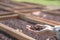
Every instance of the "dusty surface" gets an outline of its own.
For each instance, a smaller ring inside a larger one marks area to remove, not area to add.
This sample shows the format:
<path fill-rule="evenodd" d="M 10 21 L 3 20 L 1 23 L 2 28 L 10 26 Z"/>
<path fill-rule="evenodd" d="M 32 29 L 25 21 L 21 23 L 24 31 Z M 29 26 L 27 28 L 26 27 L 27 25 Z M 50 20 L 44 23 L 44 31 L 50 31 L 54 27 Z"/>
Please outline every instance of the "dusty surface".
<path fill-rule="evenodd" d="M 25 33 L 26 35 L 30 36 L 36 39 L 36 40 L 47 40 L 50 39 L 50 40 L 57 40 L 55 35 L 51 35 L 50 33 L 49 35 L 39 35 L 39 34 L 30 31 L 26 27 L 26 25 L 36 25 L 32 23 L 30 23 L 26 21 L 25 20 L 19 19 L 18 18 L 14 18 L 14 19 L 6 19 L 6 20 L 0 20 L 0 23 L 6 24 L 4 24 L 9 26 L 15 29 L 21 29 L 23 31 L 23 33 Z M 37 4 L 33 4 L 33 3 L 26 3 L 26 2 L 21 2 L 21 3 L 13 3 L 8 1 L 8 2 L 4 1 L 5 3 L 10 3 L 6 5 L 3 4 L 3 5 L 0 5 L 0 8 L 2 8 L 2 6 L 5 7 L 3 8 L 4 10 L 2 10 L 0 9 L 0 14 L 3 11 L 3 14 L 8 11 L 4 11 L 5 10 L 7 9 L 8 10 L 12 12 L 12 11 L 19 11 L 19 13 L 31 13 L 35 11 L 39 11 L 44 9 L 46 9 L 44 8 L 45 6 L 37 5 Z M 45 14 L 43 12 L 40 17 L 46 18 L 50 20 L 57 20 L 55 19 L 56 17 L 52 15 L 49 15 L 49 14 Z M 57 16 L 57 19 L 58 21 L 60 21 L 60 16 Z M 51 8 L 54 8 L 54 7 L 51 7 Z M 47 15 L 47 16 L 44 16 L 44 15 Z M 1 0 L 0 2 L 3 1 Z M 6 9 L 4 9 L 4 8 L 6 8 Z M 12 40 L 11 38 L 10 40 Z M 15 40 L 14 38 L 13 40 Z M 5 36 L 2 36 L 5 37 Z M 11 10 L 13 10 L 11 11 Z M 49 6 L 50 7 L 50 6 Z M 4 35 L 4 34 L 3 34 Z M 9 37 L 8 37 L 9 38 Z M 9 40 L 9 39 L 8 39 Z"/>
<path fill-rule="evenodd" d="M 48 34 L 44 35 L 40 35 L 36 33 L 29 31 L 26 27 L 26 25 L 34 25 L 34 24 L 27 22 L 23 20 L 17 19 L 6 19 L 8 20 L 0 21 L 0 23 L 2 23 L 11 27 L 15 29 L 21 29 L 24 34 L 25 32 L 25 34 L 34 38 L 37 40 L 45 40 L 49 38 L 49 39 L 54 40 L 56 40 L 55 36 L 56 38 L 56 36 L 51 34 L 47 35 Z M 51 38 L 52 38 L 53 39 L 51 39 Z"/>
<path fill-rule="evenodd" d="M 18 40 L 13 37 L 4 32 L 0 30 L 0 40 Z"/>

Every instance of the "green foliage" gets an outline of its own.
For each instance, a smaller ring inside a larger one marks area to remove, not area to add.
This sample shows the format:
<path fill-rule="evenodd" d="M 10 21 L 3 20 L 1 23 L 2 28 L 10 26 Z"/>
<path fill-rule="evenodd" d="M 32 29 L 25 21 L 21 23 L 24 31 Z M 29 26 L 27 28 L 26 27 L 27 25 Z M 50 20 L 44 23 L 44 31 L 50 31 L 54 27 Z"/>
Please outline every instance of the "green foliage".
<path fill-rule="evenodd" d="M 46 0 L 49 1 L 60 1 L 60 0 Z"/>
<path fill-rule="evenodd" d="M 12 1 L 21 2 L 31 2 L 39 4 L 50 5 L 55 5 L 60 6 L 60 0 L 59 1 L 55 0 L 57 1 L 52 0 L 54 1 L 50 0 L 52 1 L 44 0 L 14 0 Z"/>

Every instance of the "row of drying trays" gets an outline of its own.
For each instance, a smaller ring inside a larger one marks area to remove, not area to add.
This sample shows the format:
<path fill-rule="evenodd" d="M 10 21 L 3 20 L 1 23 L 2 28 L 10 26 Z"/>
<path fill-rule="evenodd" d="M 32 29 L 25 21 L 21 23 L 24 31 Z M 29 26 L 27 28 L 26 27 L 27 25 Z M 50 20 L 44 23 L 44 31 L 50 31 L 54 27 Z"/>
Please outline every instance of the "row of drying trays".
<path fill-rule="evenodd" d="M 59 12 L 60 13 L 59 11 L 60 9 L 47 9 L 45 5 L 37 4 L 25 2 L 16 3 L 14 2 L 8 3 L 0 2 L 0 19 L 2 20 L 10 18 L 19 18 L 25 20 L 29 22 L 40 24 L 47 24 L 53 26 L 60 25 L 60 21 L 59 23 L 60 20 L 59 18 L 60 16 Z M 0 27 L 1 25 L 0 29 L 15 37 L 20 40 L 36 40 L 34 39 L 30 37 L 29 37 L 21 32 L 17 31 L 15 31 L 15 29 L 9 27 L 1 23 L 0 22 Z M 57 21 L 52 19 L 59 19 Z M 47 17 L 49 18 L 46 18 Z"/>

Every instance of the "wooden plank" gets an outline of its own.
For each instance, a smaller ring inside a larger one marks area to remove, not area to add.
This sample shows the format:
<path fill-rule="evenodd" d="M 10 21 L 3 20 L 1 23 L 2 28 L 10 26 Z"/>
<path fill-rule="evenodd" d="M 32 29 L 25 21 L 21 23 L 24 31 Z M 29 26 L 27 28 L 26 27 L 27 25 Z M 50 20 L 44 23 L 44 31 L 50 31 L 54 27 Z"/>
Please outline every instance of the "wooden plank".
<path fill-rule="evenodd" d="M 37 7 L 19 7 L 21 8 L 16 8 L 16 10 L 23 10 L 32 9 L 30 10 L 34 9 L 38 9 L 43 10 L 41 8 Z"/>
<path fill-rule="evenodd" d="M 5 25 L 1 23 L 0 24 L 0 30 L 2 30 L 12 36 L 18 39 L 19 40 L 36 40 L 28 36 L 21 32 L 17 31 L 15 30 L 17 29 L 14 29 Z"/>
<path fill-rule="evenodd" d="M 25 10 L 17 10 L 19 11 L 15 10 L 16 11 L 20 13 L 31 13 L 35 11 L 40 11 L 40 9 L 27 9 Z"/>
<path fill-rule="evenodd" d="M 18 4 L 23 4 L 29 7 L 34 7 L 45 8 L 47 6 L 40 4 L 33 3 L 27 2 L 21 2 Z"/>
<path fill-rule="evenodd" d="M 5 19 L 10 18 L 14 18 L 18 17 L 18 14 L 14 14 L 10 15 L 0 16 L 0 19 L 4 19 L 7 18 Z"/>
<path fill-rule="evenodd" d="M 43 10 L 41 11 L 48 14 L 57 15 L 55 16 L 60 16 L 60 12 L 57 12 L 53 10 L 51 10 L 47 9 L 49 10 Z"/>
<path fill-rule="evenodd" d="M 6 15 L 13 14 L 12 12 L 0 12 L 0 16 Z"/>
<path fill-rule="evenodd" d="M 47 7 L 45 5 L 33 3 L 27 2 L 12 2 L 11 4 L 18 6 L 30 7 L 37 7 L 42 8 Z"/>
<path fill-rule="evenodd" d="M 13 1 L 10 0 L 0 0 L 0 2 L 9 3 Z"/>
<path fill-rule="evenodd" d="M 8 11 L 13 12 L 13 8 L 2 6 L 0 6 L 0 10 L 4 10 Z"/>
<path fill-rule="evenodd" d="M 10 8 L 14 8 L 14 9 L 30 9 L 30 8 L 39 8 L 39 9 L 42 9 L 43 8 L 35 5 L 35 6 L 30 7 L 31 5 L 29 6 L 26 3 L 24 4 L 24 3 L 20 3 L 19 5 L 23 5 L 23 6 L 18 6 L 13 4 L 6 4 L 6 3 L 2 3 L 2 2 L 0 2 L 0 5 L 3 5 L 3 6 L 10 7 Z M 24 5 L 23 4 L 24 4 Z M 25 6 L 24 6 L 25 5 Z"/>
<path fill-rule="evenodd" d="M 33 8 L 38 9 L 39 8 L 40 9 L 42 8 L 36 7 L 26 7 L 28 6 L 24 7 L 25 6 L 21 7 L 20 5 L 18 9 L 18 7 L 14 7 L 15 10 L 22 10 L 26 9 L 24 10 L 29 9 L 35 9 Z"/>
<path fill-rule="evenodd" d="M 57 24 L 60 25 L 60 22 L 56 22 L 54 21 L 41 18 L 40 18 L 37 20 L 34 20 L 39 22 L 38 20 L 39 20 L 44 23 L 50 24 L 53 25 Z M 33 10 L 30 11 L 30 9 L 28 10 L 23 10 L 25 9 L 21 10 L 20 10 L 19 14 L 21 12 L 30 12 Z M 9 7 L 11 6 L 9 5 L 9 4 L 0 3 L 2 4 Z M 26 4 L 30 4 L 31 6 L 31 4 L 32 3 L 26 3 L 26 1 L 25 4 L 23 2 L 20 3 L 24 4 L 24 6 Z M 37 18 L 32 16 L 33 18 L 30 17 L 28 18 L 31 18 L 32 21 L 34 17 L 35 18 Z M 34 5 L 36 4 L 32 4 L 33 6 Z M 11 7 L 13 7 L 13 4 L 12 6 Z M 19 8 L 18 6 L 17 8 Z M 15 11 L 15 10 L 14 9 L 14 11 Z M 17 10 L 16 9 L 16 11 L 17 11 Z M 34 9 L 34 11 L 35 11 L 35 10 Z M 53 13 L 52 12 L 52 14 L 53 14 Z M 27 17 L 26 16 L 26 18 L 27 18 Z M 46 21 L 47 22 L 45 22 L 45 21 Z"/>
<path fill-rule="evenodd" d="M 60 25 L 60 22 L 58 22 L 51 20 L 45 19 L 38 17 L 30 15 L 30 16 L 26 14 L 20 14 L 20 18 L 21 18 L 27 21 L 35 23 L 41 23 L 48 24 L 53 26 Z"/>
<path fill-rule="evenodd" d="M 0 2 L 0 5 L 6 7 L 10 7 L 8 8 L 14 9 L 25 8 L 24 6 L 18 6 L 11 4 L 4 3 Z"/>
<path fill-rule="evenodd" d="M 41 8 L 37 7 L 19 7 L 21 6 L 17 7 L 14 7 L 12 8 L 4 6 L 1 5 L 0 8 L 3 9 L 10 11 L 17 10 L 33 10 L 33 9 L 37 10 L 41 10 Z"/>
<path fill-rule="evenodd" d="M 13 7 L 16 5 L 7 4 L 7 3 L 0 2 L 0 6 L 1 5 L 12 8 Z"/>

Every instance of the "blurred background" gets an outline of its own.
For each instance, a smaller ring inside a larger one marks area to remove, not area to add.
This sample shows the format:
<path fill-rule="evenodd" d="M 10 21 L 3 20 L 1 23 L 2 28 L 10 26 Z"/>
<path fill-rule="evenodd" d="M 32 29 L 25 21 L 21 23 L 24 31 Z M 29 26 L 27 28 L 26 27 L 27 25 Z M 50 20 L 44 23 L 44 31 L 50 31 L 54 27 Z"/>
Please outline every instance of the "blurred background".
<path fill-rule="evenodd" d="M 56 6 L 60 6 L 60 0 L 13 0 L 11 1 L 20 2 L 31 2 L 39 4 L 49 5 L 53 6 L 52 5 Z"/>

